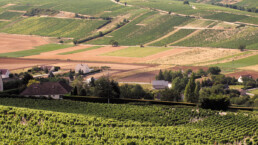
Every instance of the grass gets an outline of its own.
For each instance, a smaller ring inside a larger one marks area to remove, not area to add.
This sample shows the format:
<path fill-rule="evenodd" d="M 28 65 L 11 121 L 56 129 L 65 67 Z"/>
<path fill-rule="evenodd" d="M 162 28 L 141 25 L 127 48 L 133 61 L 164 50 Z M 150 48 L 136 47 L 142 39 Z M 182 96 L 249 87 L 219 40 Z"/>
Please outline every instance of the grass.
<path fill-rule="evenodd" d="M 41 53 L 57 50 L 67 48 L 73 46 L 71 45 L 52 44 L 49 44 L 45 45 L 39 46 L 34 49 L 27 50 L 14 52 L 6 53 L 4 53 L 0 54 L 0 57 L 22 57 L 34 55 L 39 55 Z"/>
<path fill-rule="evenodd" d="M 257 44 L 258 46 L 257 38 L 258 40 L 258 28 L 254 27 L 243 27 L 243 28 L 228 30 L 203 30 L 199 33 L 183 41 L 177 43 L 172 45 L 179 46 L 181 46 L 198 47 L 198 46 L 203 47 L 210 47 L 227 48 L 231 48 L 236 49 L 241 45 L 246 45 L 246 49 L 258 49 Z"/>
<path fill-rule="evenodd" d="M 225 13 L 214 13 L 216 14 L 206 16 L 203 18 L 218 20 L 226 21 L 231 22 L 239 21 L 239 20 L 248 18 L 249 17 L 244 15 L 240 15 Z"/>
<path fill-rule="evenodd" d="M 171 49 L 172 48 L 164 47 L 130 47 L 123 49 L 107 53 L 103 54 L 103 55 L 107 56 L 111 56 L 128 57 L 144 57 L 148 56 L 164 51 Z"/>
<path fill-rule="evenodd" d="M 142 15 L 126 25 L 116 31 L 113 32 L 104 37 L 91 41 L 87 42 L 90 44 L 94 44 L 98 45 L 103 44 L 109 44 L 110 40 L 114 40 L 118 41 L 120 45 L 138 45 L 147 43 L 157 39 L 163 36 L 172 31 L 174 26 L 177 26 L 190 20 L 190 18 L 176 16 L 166 15 L 161 15 L 156 13 L 158 12 L 150 12 Z"/>
<path fill-rule="evenodd" d="M 247 92 L 257 95 L 258 95 L 258 89 L 253 89 Z"/>
<path fill-rule="evenodd" d="M 65 55 L 77 53 L 88 51 L 92 50 L 103 47 L 101 46 L 93 46 L 91 47 L 82 49 L 71 51 L 58 54 L 59 55 Z"/>
<path fill-rule="evenodd" d="M 157 42 L 151 44 L 151 46 L 163 46 L 176 41 L 181 39 L 185 37 L 195 31 L 194 29 L 182 29 L 172 35 L 170 35 L 170 36 L 163 39 Z"/>
<path fill-rule="evenodd" d="M 238 90 L 244 88 L 244 86 L 242 85 L 229 85 L 229 89 L 237 89 Z"/>
<path fill-rule="evenodd" d="M 21 13 L 15 12 L 5 12 L 1 14 L 0 15 L 0 19 L 4 19 L 9 20 L 16 18 L 22 15 Z"/>
<path fill-rule="evenodd" d="M 255 55 L 245 58 L 229 62 L 225 63 L 211 65 L 214 66 L 218 66 L 218 67 L 231 69 L 249 66 L 256 65 L 258 64 L 258 55 Z"/>
<path fill-rule="evenodd" d="M 90 35 L 92 31 L 97 30 L 95 29 L 106 22 L 103 20 L 84 20 L 66 19 L 50 18 L 30 17 L 32 18 L 25 19 L 16 23 L 13 25 L 8 27 L 1 31 L 8 33 L 21 34 L 25 34 L 30 35 L 30 34 L 43 36 L 58 37 L 81 38 Z"/>

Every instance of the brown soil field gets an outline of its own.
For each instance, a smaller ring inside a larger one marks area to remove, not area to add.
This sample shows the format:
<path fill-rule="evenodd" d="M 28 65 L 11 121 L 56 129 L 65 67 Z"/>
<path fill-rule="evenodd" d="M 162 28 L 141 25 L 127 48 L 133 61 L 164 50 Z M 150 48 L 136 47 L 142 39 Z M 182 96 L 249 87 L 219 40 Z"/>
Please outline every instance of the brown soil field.
<path fill-rule="evenodd" d="M 3 53 L 12 52 L 25 50 L 32 49 L 36 46 L 44 45 L 50 43 L 50 42 L 49 38 L 45 37 L 34 36 L 22 35 L 8 34 L 0 33 L 0 53 Z"/>
<path fill-rule="evenodd" d="M 257 71 L 258 73 L 258 65 L 252 65 L 254 66 L 250 66 L 238 68 L 239 69 L 244 70 L 248 70 Z"/>
<path fill-rule="evenodd" d="M 238 71 L 240 72 L 229 73 L 231 74 L 226 74 L 226 76 L 234 77 L 238 79 L 241 75 L 251 75 L 253 79 L 257 79 L 258 77 L 258 72 L 254 71 Z"/>

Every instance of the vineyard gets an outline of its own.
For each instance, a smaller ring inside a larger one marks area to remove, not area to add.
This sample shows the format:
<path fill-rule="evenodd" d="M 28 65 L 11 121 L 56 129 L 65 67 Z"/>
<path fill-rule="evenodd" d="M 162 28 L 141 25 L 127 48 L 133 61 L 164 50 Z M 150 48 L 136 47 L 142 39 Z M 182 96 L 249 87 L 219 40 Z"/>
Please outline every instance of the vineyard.
<path fill-rule="evenodd" d="M 10 20 L 18 17 L 22 15 L 21 13 L 13 12 L 5 12 L 1 14 L 0 15 L 0 19 Z"/>
<path fill-rule="evenodd" d="M 160 106 L 138 105 L 121 105 L 77 102 L 62 100 L 56 101 L 52 100 L 28 99 L 0 98 L 0 104 L 5 106 L 0 106 L 0 143 L 7 144 L 32 144 L 36 142 L 40 144 L 82 144 L 86 142 L 89 144 L 212 144 L 216 143 L 225 144 L 227 143 L 232 144 L 242 143 L 251 144 L 257 144 L 258 127 L 257 114 L 253 113 L 233 113 L 227 112 L 226 115 L 220 115 L 215 111 L 192 108 L 183 108 L 179 106 Z M 24 108 L 16 108 L 18 107 L 26 107 Z"/>
<path fill-rule="evenodd" d="M 107 21 L 101 20 L 80 20 L 66 19 L 48 18 L 32 17 L 23 20 L 7 28 L 2 30 L 3 32 L 15 34 L 37 35 L 44 36 L 59 37 L 80 38 L 85 37 L 91 35 L 91 32 L 95 30 L 97 28 L 105 23 Z"/>

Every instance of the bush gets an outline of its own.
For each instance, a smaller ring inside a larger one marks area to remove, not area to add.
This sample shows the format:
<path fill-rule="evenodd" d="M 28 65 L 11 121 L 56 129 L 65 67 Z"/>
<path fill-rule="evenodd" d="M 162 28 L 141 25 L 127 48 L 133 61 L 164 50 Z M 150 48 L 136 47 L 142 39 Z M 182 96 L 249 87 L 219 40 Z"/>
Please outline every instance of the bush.
<path fill-rule="evenodd" d="M 205 109 L 221 110 L 227 110 L 229 105 L 230 105 L 229 97 L 225 95 L 216 95 L 215 94 L 205 97 L 201 98 L 201 107 Z"/>
<path fill-rule="evenodd" d="M 216 75 L 220 74 L 221 70 L 220 68 L 216 66 L 217 67 L 211 67 L 208 69 L 208 73 L 213 74 L 211 75 Z"/>

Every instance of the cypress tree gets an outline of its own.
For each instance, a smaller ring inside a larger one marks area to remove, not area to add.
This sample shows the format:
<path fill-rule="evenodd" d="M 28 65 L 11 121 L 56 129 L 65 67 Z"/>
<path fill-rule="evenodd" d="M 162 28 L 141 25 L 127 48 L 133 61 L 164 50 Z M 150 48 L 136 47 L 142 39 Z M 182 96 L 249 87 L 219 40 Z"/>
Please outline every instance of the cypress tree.
<path fill-rule="evenodd" d="M 195 93 L 194 93 L 196 85 L 195 82 L 195 74 L 193 73 L 190 78 L 186 86 L 184 95 L 186 103 L 187 102 L 195 102 Z"/>

